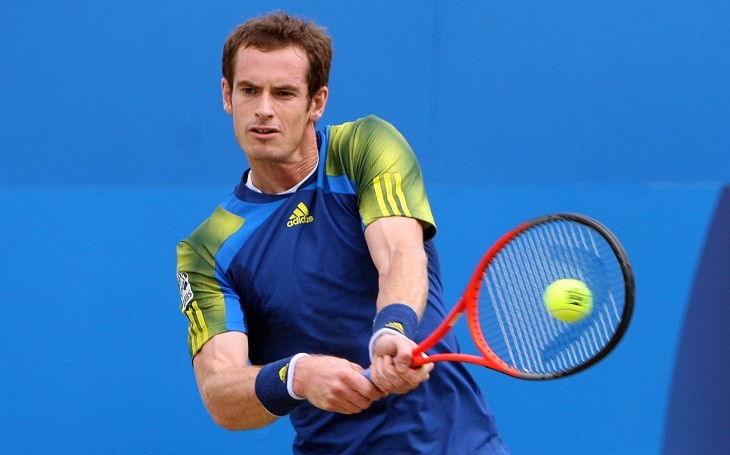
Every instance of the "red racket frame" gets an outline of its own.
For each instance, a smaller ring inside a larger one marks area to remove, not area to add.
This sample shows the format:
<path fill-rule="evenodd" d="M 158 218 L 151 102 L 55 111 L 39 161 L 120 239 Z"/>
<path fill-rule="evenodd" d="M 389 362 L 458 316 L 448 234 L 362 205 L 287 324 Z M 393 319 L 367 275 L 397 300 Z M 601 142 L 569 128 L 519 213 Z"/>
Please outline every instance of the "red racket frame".
<path fill-rule="evenodd" d="M 563 377 L 583 370 L 607 355 L 618 343 L 627 328 L 633 311 L 634 291 L 634 282 L 632 270 L 625 252 L 618 240 L 605 226 L 593 219 L 583 215 L 570 213 L 562 213 L 543 216 L 521 224 L 505 234 L 496 242 L 491 247 L 480 260 L 460 300 L 438 327 L 414 349 L 412 366 L 417 367 L 427 363 L 443 361 L 456 361 L 477 364 L 520 379 L 542 380 Z M 598 232 L 606 239 L 616 255 L 622 268 L 625 285 L 625 306 L 621 322 L 613 337 L 598 354 L 586 362 L 567 371 L 540 374 L 521 371 L 506 363 L 493 352 L 483 335 L 479 319 L 478 298 L 484 275 L 489 265 L 506 244 L 525 231 L 538 224 L 560 220 L 574 221 L 588 226 Z M 459 353 L 439 353 L 426 356 L 422 356 L 437 343 L 455 325 L 463 312 L 466 312 L 468 328 L 472 339 L 482 356 Z"/>
<path fill-rule="evenodd" d="M 442 361 L 453 361 L 473 363 L 499 371 L 515 377 L 520 377 L 523 373 L 503 361 L 493 352 L 484 338 L 479 319 L 478 310 L 478 296 L 486 269 L 498 252 L 511 240 L 533 224 L 529 223 L 524 223 L 501 237 L 484 255 L 475 269 L 467 286 L 460 300 L 438 327 L 413 350 L 413 366 L 417 367 L 427 363 Z M 433 347 L 457 323 L 464 311 L 466 312 L 470 335 L 483 357 L 468 354 L 456 353 L 445 353 L 435 354 L 425 357 L 421 355 Z"/>

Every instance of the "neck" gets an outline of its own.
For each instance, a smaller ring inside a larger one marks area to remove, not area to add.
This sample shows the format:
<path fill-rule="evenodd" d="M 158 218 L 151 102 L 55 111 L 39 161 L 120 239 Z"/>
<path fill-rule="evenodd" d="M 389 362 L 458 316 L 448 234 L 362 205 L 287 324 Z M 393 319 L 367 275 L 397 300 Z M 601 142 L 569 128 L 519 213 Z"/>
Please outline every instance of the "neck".
<path fill-rule="evenodd" d="M 313 123 L 306 131 L 300 146 L 293 155 L 292 159 L 286 162 L 260 161 L 249 163 L 251 167 L 250 179 L 254 186 L 264 193 L 273 194 L 285 192 L 298 184 L 312 172 L 318 163 L 318 150 L 315 130 Z"/>

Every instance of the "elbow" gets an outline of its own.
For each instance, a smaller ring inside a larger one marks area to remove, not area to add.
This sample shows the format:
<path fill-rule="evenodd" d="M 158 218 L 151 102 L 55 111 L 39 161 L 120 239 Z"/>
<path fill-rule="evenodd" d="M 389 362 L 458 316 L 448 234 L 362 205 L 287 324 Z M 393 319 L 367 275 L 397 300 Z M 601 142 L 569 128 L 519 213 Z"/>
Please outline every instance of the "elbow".
<path fill-rule="evenodd" d="M 272 419 L 251 417 L 247 418 L 242 418 L 238 415 L 229 415 L 225 413 L 216 412 L 213 410 L 209 410 L 210 415 L 215 424 L 229 431 L 239 431 L 259 429 L 264 427 L 271 423 L 276 417 L 271 415 Z"/>
<path fill-rule="evenodd" d="M 234 420 L 211 412 L 210 414 L 215 424 L 229 431 L 235 431 L 246 430 L 239 423 Z"/>

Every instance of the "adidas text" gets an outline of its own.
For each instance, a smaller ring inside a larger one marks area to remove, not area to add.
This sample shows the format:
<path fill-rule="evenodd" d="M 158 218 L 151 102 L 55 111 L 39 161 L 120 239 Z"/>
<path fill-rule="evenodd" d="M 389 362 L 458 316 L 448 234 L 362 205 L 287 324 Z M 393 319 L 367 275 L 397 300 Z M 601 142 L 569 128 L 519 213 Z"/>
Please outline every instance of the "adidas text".
<path fill-rule="evenodd" d="M 287 223 L 287 227 L 292 227 L 297 225 L 309 223 L 313 222 L 314 217 L 311 215 L 307 216 L 301 216 L 293 218 L 290 218 L 288 222 Z"/>

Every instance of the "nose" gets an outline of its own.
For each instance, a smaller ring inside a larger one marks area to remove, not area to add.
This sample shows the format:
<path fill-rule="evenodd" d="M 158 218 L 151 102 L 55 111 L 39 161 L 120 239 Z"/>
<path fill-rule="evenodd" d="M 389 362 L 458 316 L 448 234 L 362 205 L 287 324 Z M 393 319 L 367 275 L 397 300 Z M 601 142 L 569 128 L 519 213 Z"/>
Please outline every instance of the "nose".
<path fill-rule="evenodd" d="M 255 115 L 259 118 L 272 118 L 274 114 L 273 110 L 272 99 L 270 94 L 264 91 L 259 98 L 255 111 Z"/>

